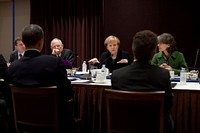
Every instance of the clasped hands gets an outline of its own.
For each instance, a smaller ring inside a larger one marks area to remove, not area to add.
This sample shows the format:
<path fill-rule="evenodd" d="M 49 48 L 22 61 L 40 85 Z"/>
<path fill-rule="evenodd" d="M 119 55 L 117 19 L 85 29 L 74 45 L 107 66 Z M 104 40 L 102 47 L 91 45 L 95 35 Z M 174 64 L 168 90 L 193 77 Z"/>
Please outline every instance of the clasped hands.
<path fill-rule="evenodd" d="M 161 67 L 171 71 L 172 69 L 172 67 L 165 63 L 164 63 L 159 66 Z"/>

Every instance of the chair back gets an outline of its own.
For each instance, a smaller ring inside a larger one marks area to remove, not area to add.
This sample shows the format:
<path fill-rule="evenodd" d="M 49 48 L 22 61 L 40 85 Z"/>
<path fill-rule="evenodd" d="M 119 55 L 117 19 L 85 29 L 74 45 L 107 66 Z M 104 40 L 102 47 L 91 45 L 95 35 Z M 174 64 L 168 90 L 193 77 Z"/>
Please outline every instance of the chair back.
<path fill-rule="evenodd" d="M 123 91 L 119 90 L 105 89 L 106 108 L 107 112 L 107 129 L 108 133 L 163 133 L 164 115 L 164 91 L 139 92 L 137 91 Z"/>
<path fill-rule="evenodd" d="M 58 131 L 58 119 L 57 92 L 57 88 L 56 86 L 46 87 L 18 87 L 11 85 L 10 85 L 12 97 L 13 107 L 13 109 L 15 124 L 17 131 L 22 133 L 26 131 L 29 131 L 37 133 L 44 132 L 53 133 L 57 133 Z"/>

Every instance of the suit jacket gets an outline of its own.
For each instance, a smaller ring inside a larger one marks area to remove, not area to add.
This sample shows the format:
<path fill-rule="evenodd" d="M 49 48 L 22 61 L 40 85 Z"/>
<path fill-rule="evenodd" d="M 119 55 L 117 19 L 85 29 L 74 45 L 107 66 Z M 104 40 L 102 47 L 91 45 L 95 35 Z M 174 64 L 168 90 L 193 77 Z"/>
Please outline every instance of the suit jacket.
<path fill-rule="evenodd" d="M 0 56 L 0 79 L 3 78 L 4 80 L 6 70 L 7 68 L 7 63 L 3 55 L 1 53 Z"/>
<path fill-rule="evenodd" d="M 129 63 L 130 65 L 132 61 L 131 60 L 128 52 L 124 51 L 123 51 L 119 49 L 118 52 L 117 56 L 114 63 L 112 63 L 111 53 L 108 51 L 104 52 L 101 54 L 99 67 L 101 68 L 104 63 L 106 65 L 106 69 L 107 67 L 111 73 L 113 70 L 129 65 Z M 127 59 L 128 61 L 127 65 L 126 63 L 116 63 L 122 59 Z"/>
<path fill-rule="evenodd" d="M 172 101 L 173 95 L 171 91 L 170 76 L 169 71 L 165 69 L 155 65 L 151 65 L 150 63 L 139 62 L 137 61 L 135 62 L 134 62 L 130 65 L 113 71 L 111 79 L 112 87 L 114 89 L 120 90 L 135 91 L 157 91 L 162 90 L 160 91 L 165 91 L 165 129 L 166 133 L 170 133 L 173 128 L 173 121 L 171 117 L 170 111 L 172 106 Z"/>
<path fill-rule="evenodd" d="M 61 53 L 61 59 L 67 60 L 71 62 L 73 66 L 75 58 L 75 57 L 73 53 L 70 49 L 63 49 L 63 51 Z"/>
<path fill-rule="evenodd" d="M 59 116 L 60 128 L 65 131 L 65 130 L 69 130 L 72 126 L 72 112 L 71 108 L 71 103 L 68 103 L 69 99 L 73 98 L 73 92 L 70 81 L 68 79 L 66 70 L 61 61 L 59 58 L 49 55 L 41 55 L 40 51 L 32 50 L 26 50 L 23 58 L 12 63 L 8 69 L 7 68 L 8 78 L 9 82 L 17 86 L 48 86 L 57 85 L 58 87 L 58 95 Z M 66 125 L 70 125 L 68 129 Z"/>
<path fill-rule="evenodd" d="M 15 50 L 11 52 L 9 62 L 11 63 L 15 61 L 16 60 L 18 60 L 18 52 L 19 51 Z"/>
<path fill-rule="evenodd" d="M 151 62 L 152 64 L 159 65 L 159 66 L 164 63 L 165 63 L 171 66 L 173 71 L 176 72 L 174 73 L 180 75 L 181 70 L 182 66 L 184 69 L 185 67 L 188 72 L 188 70 L 187 63 L 186 63 L 183 53 L 182 53 L 178 51 L 173 51 L 168 59 L 164 59 L 166 58 L 163 56 L 162 52 L 159 52 L 155 54 Z"/>

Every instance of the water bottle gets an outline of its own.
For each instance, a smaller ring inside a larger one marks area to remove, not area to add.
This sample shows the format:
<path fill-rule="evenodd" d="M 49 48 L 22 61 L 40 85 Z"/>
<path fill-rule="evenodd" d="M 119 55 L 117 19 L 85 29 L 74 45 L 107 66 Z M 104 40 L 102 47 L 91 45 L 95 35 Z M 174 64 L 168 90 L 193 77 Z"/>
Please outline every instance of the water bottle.
<path fill-rule="evenodd" d="M 105 64 L 103 64 L 101 70 L 103 72 L 107 72 L 107 70 Z"/>
<path fill-rule="evenodd" d="M 181 68 L 180 77 L 180 84 L 182 85 L 186 85 L 187 76 L 186 69 L 185 68 Z"/>
<path fill-rule="evenodd" d="M 103 82 L 104 81 L 106 80 L 107 73 L 107 69 L 105 65 L 106 64 L 103 64 L 101 70 Z"/>
<path fill-rule="evenodd" d="M 83 61 L 82 68 L 82 72 L 85 73 L 87 72 L 87 66 L 86 61 Z"/>

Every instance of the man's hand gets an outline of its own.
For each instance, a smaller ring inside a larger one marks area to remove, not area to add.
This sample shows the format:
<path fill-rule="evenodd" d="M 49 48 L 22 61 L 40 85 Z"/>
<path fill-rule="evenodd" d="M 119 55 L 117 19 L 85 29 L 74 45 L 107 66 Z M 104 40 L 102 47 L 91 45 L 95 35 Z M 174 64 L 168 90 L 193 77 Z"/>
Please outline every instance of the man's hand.
<path fill-rule="evenodd" d="M 53 55 L 59 55 L 60 54 L 60 50 L 58 49 L 53 49 L 52 52 Z"/>

